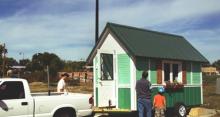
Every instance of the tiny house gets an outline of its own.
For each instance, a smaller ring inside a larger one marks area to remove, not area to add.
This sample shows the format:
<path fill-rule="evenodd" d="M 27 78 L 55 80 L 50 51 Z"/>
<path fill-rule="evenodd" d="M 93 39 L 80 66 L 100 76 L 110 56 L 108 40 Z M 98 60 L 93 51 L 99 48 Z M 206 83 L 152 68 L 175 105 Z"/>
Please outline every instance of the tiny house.
<path fill-rule="evenodd" d="M 106 107 L 110 105 L 118 109 L 122 109 L 137 110 L 137 103 L 135 87 L 136 83 L 141 77 L 142 71 L 147 70 L 149 74 L 148 80 L 152 83 L 152 87 L 165 86 L 167 81 L 172 83 L 175 80 L 184 84 L 181 90 L 171 91 L 168 88 L 165 94 L 168 107 L 173 107 L 177 103 L 182 103 L 188 106 L 199 105 L 203 103 L 202 82 L 201 64 L 208 62 L 206 58 L 188 42 L 184 37 L 176 35 L 159 32 L 127 26 L 111 23 L 108 22 L 98 41 L 91 52 L 87 60 L 88 63 L 93 64 L 94 88 L 94 105 L 97 107 Z M 153 88 L 152 98 L 157 92 L 156 88 Z"/>

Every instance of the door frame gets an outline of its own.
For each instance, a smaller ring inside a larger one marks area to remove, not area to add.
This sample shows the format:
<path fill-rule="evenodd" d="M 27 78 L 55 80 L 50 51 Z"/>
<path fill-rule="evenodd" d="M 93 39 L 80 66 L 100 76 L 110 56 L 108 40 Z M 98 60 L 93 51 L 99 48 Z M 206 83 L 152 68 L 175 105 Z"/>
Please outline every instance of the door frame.
<path fill-rule="evenodd" d="M 114 85 L 115 89 L 114 88 L 115 98 L 114 96 L 115 100 L 115 105 L 117 109 L 118 107 L 118 73 L 117 54 L 115 50 L 113 51 L 106 50 L 102 50 L 98 49 L 97 51 L 98 63 L 98 82 L 97 87 L 99 91 L 98 95 L 99 96 L 95 98 L 98 98 L 98 106 L 97 104 L 98 108 L 100 105 L 100 101 L 99 94 L 100 96 L 100 91 L 101 85 L 100 87 L 100 82 L 110 82 L 112 81 Z M 101 80 L 101 56 L 102 52 L 104 54 L 112 54 L 113 56 L 113 80 L 110 81 L 108 80 L 105 81 Z"/>

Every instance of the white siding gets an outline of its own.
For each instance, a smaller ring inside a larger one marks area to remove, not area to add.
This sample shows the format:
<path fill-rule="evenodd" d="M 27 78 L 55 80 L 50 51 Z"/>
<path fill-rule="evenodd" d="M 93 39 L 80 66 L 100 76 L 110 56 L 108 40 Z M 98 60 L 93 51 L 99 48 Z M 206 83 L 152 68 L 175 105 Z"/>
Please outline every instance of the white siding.
<path fill-rule="evenodd" d="M 104 42 L 101 46 L 99 50 L 103 52 L 106 52 L 104 51 L 109 52 L 116 52 L 118 54 L 125 54 L 126 52 L 125 51 L 118 43 L 110 33 L 109 33 L 106 38 Z"/>

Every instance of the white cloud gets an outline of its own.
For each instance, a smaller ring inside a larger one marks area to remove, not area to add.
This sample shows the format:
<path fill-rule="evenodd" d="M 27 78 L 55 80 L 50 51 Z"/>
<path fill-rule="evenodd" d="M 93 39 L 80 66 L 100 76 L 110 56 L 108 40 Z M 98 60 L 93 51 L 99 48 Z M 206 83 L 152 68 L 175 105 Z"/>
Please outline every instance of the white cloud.
<path fill-rule="evenodd" d="M 102 19 L 102 22 L 113 21 L 124 24 L 127 24 L 136 26 L 140 27 L 157 25 L 161 25 L 168 22 L 180 19 L 189 19 L 193 17 L 204 15 L 215 12 L 219 12 L 220 10 L 220 1 L 218 0 L 209 1 L 205 0 L 193 0 L 195 1 L 189 0 L 179 0 L 163 2 L 161 4 L 157 1 L 155 5 L 152 1 L 145 0 L 145 1 L 138 2 L 134 4 L 128 6 L 118 7 L 117 8 L 113 7 L 106 7 L 109 9 L 101 9 L 104 11 L 100 11 L 100 19 Z M 105 7 L 107 6 L 102 6 Z"/>
<path fill-rule="evenodd" d="M 73 2 L 70 0 L 59 1 L 61 0 L 47 0 L 32 4 L 20 10 L 14 15 L 8 18 L 0 19 L 0 30 L 1 42 L 5 42 L 9 50 L 9 56 L 20 58 L 18 54 L 20 52 L 24 52 L 26 57 L 30 58 L 34 53 L 47 51 L 58 54 L 61 58 L 73 60 L 76 59 L 86 58 L 91 50 L 94 43 L 94 10 L 94 1 L 87 1 L 77 0 Z M 179 31 L 178 34 L 182 34 L 188 38 L 193 45 L 204 53 L 211 61 L 220 57 L 209 53 L 214 53 L 219 50 L 214 42 L 219 39 L 218 35 L 220 31 L 216 31 L 200 29 L 196 30 L 181 31 L 181 29 L 190 29 L 197 21 L 192 22 L 191 19 L 200 17 L 214 13 L 220 12 L 220 0 L 180 0 L 160 1 L 142 0 L 138 1 L 128 0 L 124 0 L 120 1 L 116 0 L 102 1 L 100 0 L 100 34 L 107 21 L 139 27 L 148 27 L 166 32 L 175 32 Z M 175 22 L 177 21 L 181 21 L 176 23 L 180 25 L 169 26 L 169 23 Z M 205 44 L 209 39 L 211 45 Z M 201 41 L 196 39 L 201 38 Z M 219 41 L 215 43 L 220 44 Z"/>
<path fill-rule="evenodd" d="M 206 57 L 210 60 L 211 63 L 217 60 L 218 59 L 220 59 L 220 54 L 218 54 L 220 51 L 219 44 L 220 46 L 220 35 L 219 37 L 220 31 L 220 26 L 218 29 L 214 30 L 205 29 L 197 30 L 190 30 L 183 33 L 182 35 L 184 35 L 189 42 L 196 48 Z"/>
<path fill-rule="evenodd" d="M 9 50 L 8 56 L 19 56 L 15 53 L 24 52 L 26 57 L 30 58 L 34 53 L 47 51 L 50 52 L 59 52 L 65 48 L 66 50 L 61 53 L 66 53 L 66 56 L 63 56 L 65 54 L 61 54 L 62 56 L 59 56 L 63 59 L 71 59 L 85 58 L 88 56 L 84 53 L 89 53 L 88 51 L 84 52 L 83 51 L 88 50 L 88 45 L 91 50 L 91 45 L 94 43 L 92 39 L 94 38 L 92 30 L 93 26 L 92 25 L 92 16 L 88 13 L 82 13 L 81 16 L 69 14 L 70 15 L 43 15 L 21 16 L 14 16 L 0 22 L 1 27 L 0 32 L 1 37 L 6 44 Z M 73 47 L 66 48 L 65 45 L 73 45 Z M 78 53 L 76 54 L 69 54 L 71 53 Z M 80 53 L 79 50 L 82 50 Z"/>

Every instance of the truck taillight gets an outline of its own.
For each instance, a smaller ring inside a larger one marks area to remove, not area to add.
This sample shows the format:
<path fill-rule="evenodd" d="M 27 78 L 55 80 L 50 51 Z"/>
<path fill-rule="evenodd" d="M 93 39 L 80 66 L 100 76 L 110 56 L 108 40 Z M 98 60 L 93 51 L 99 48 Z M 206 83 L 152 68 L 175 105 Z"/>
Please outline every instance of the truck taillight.
<path fill-rule="evenodd" d="M 93 97 L 92 95 L 89 99 L 89 104 L 92 104 L 93 106 L 94 99 L 93 101 Z"/>

